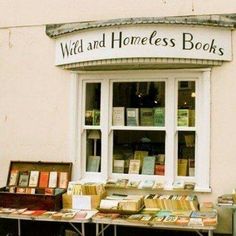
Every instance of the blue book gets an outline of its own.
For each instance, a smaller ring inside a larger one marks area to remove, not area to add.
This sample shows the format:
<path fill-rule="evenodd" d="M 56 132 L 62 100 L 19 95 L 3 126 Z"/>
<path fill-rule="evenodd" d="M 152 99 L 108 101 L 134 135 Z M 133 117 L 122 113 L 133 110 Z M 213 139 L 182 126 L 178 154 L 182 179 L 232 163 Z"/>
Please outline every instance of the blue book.
<path fill-rule="evenodd" d="M 144 157 L 142 169 L 142 174 L 149 175 L 154 175 L 155 163 L 155 161 L 156 157 L 154 156 L 148 156 Z"/>

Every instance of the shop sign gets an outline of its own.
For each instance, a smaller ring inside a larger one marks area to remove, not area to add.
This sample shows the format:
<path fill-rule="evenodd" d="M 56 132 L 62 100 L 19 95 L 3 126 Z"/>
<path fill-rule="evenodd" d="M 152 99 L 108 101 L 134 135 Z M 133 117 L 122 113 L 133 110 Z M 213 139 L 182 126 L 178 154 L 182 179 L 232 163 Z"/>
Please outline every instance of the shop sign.
<path fill-rule="evenodd" d="M 229 61 L 232 59 L 231 44 L 231 29 L 213 27 L 183 26 L 177 25 L 173 26 L 163 25 L 131 25 L 129 26 L 124 26 L 92 29 L 78 32 L 56 39 L 56 60 L 55 64 L 58 65 L 107 59 L 132 58 L 182 58 L 195 59 L 212 60 Z"/>

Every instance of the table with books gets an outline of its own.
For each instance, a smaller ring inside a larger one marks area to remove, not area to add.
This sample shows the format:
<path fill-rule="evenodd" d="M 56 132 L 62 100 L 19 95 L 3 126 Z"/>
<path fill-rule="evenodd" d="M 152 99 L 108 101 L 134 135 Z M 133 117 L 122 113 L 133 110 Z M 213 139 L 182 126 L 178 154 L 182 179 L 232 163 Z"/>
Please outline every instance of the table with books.
<path fill-rule="evenodd" d="M 61 211 L 57 211 L 35 210 L 21 209 L 5 208 L 0 208 L 0 218 L 9 219 L 14 219 L 18 221 L 18 236 L 21 236 L 21 222 L 22 220 L 35 221 L 43 221 L 67 223 L 71 225 L 74 230 L 81 236 L 85 236 L 85 223 L 91 222 L 91 220 L 92 216 L 96 214 L 98 212 L 96 210 L 86 211 L 81 210 L 63 209 Z"/>
<path fill-rule="evenodd" d="M 235 193 L 231 194 L 224 194 L 218 197 L 217 202 L 217 204 L 219 207 L 231 209 L 232 211 L 232 235 L 235 236 L 236 236 L 236 197 Z"/>
<path fill-rule="evenodd" d="M 113 226 L 114 228 L 114 236 L 117 236 L 117 226 L 134 227 L 140 227 L 158 229 L 189 231 L 195 231 L 200 235 L 204 235 L 200 232 L 207 232 L 208 236 L 212 236 L 217 224 L 217 213 L 216 209 L 211 207 L 199 209 L 197 202 L 197 198 L 194 196 L 182 195 L 165 195 L 151 194 L 141 198 L 135 195 L 133 196 L 129 195 L 123 198 L 120 196 L 109 196 L 105 199 L 101 200 L 100 208 L 98 213 L 92 217 L 92 222 L 96 224 L 96 236 L 101 235 L 108 227 Z"/>

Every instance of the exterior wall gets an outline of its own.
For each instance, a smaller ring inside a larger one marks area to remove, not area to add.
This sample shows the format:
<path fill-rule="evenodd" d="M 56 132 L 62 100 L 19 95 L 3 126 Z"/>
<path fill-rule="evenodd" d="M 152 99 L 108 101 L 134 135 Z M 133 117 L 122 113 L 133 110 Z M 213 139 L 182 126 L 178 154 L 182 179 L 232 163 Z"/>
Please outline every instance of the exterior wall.
<path fill-rule="evenodd" d="M 112 19 L 118 18 L 141 17 L 175 16 L 182 15 L 193 15 L 225 13 L 231 13 L 236 12 L 236 2 L 233 0 L 228 0 L 226 5 L 224 1 L 214 0 L 146 0 L 145 2 L 141 0 L 128 0 L 124 1 L 114 0 L 101 0 L 97 1 L 91 0 L 63 0 L 59 1 L 55 0 L 50 1 L 46 0 L 36 1 L 26 0 L 20 1 L 0 1 L 0 12 L 1 14 L 0 27 L 15 26 L 44 24 L 55 23 L 78 22 L 82 21 Z"/>
<path fill-rule="evenodd" d="M 73 124 L 72 120 L 73 113 L 72 109 L 73 105 L 72 94 L 73 83 L 71 73 L 54 66 L 54 41 L 46 36 L 44 24 L 92 20 L 98 20 L 128 17 L 133 17 L 204 14 L 215 13 L 227 13 L 236 12 L 236 4 L 234 0 L 229 0 L 226 5 L 223 1 L 213 0 L 209 1 L 201 0 L 170 1 L 166 0 L 153 1 L 125 1 L 121 4 L 117 0 L 110 1 L 106 0 L 98 1 L 46 1 L 35 2 L 27 0 L 11 3 L 3 0 L 0 4 L 1 19 L 0 24 L 0 157 L 1 163 L 0 186 L 5 186 L 10 160 L 53 161 L 73 161 Z M 235 78 L 236 70 L 236 61 L 222 63 L 224 65 L 212 68 L 211 93 L 211 180 L 212 193 L 199 194 L 200 200 L 206 200 L 216 202 L 217 196 L 226 193 L 230 193 L 235 186 L 236 173 L 235 168 L 236 163 L 235 152 L 236 129 L 235 120 L 236 115 L 235 100 L 236 82 Z M 221 224 L 217 231 L 229 233 L 231 229 L 231 220 L 230 211 L 220 211 Z M 236 55 L 236 33 L 233 31 L 233 55 Z M 49 5 L 45 8 L 44 2 Z"/>

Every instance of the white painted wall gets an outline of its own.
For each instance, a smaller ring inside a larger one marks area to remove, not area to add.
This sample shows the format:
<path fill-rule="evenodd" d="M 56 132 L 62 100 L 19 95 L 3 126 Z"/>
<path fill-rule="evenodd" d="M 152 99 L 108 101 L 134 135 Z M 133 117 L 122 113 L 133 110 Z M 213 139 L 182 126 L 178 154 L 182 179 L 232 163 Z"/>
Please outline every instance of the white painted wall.
<path fill-rule="evenodd" d="M 216 0 L 170 0 L 149 0 L 145 1 L 137 0 L 130 0 L 124 1 L 110 0 L 90 1 L 86 0 L 40 1 L 25 0 L 21 1 L 0 1 L 0 130 L 0 186 L 5 186 L 10 160 L 53 161 L 73 161 L 72 141 L 70 132 L 72 127 L 71 118 L 72 113 L 71 108 L 71 84 L 73 83 L 70 72 L 54 67 L 54 41 L 46 36 L 44 24 L 74 22 L 90 20 L 98 20 L 128 17 L 141 17 L 177 15 L 185 15 L 236 12 L 236 0 L 228 0 L 227 3 Z M 236 157 L 235 153 L 236 141 L 236 104 L 235 100 L 236 82 L 236 60 L 230 62 L 226 62 L 221 66 L 212 68 L 211 93 L 211 181 L 212 193 L 199 194 L 200 200 L 216 201 L 218 195 L 231 192 L 236 186 Z M 231 222 L 230 211 L 220 211 L 220 225 L 217 232 L 230 232 Z M 233 32 L 233 53 L 234 59 L 236 54 L 236 32 Z"/>
<path fill-rule="evenodd" d="M 149 17 L 166 16 L 189 15 L 194 15 L 224 13 L 231 13 L 236 12 L 236 4 L 235 0 L 227 0 L 227 5 L 224 1 L 214 0 L 145 0 L 147 1 L 139 0 L 101 0 L 97 1 L 93 0 L 44 0 L 38 1 L 34 0 L 8 1 L 0 0 L 0 13 L 1 17 L 0 22 L 0 27 L 30 25 L 35 25 L 49 23 L 56 23 L 75 22 L 93 20 L 99 20 L 132 17 Z"/>

